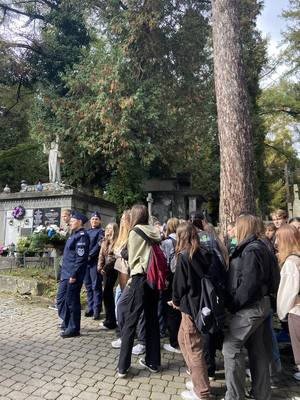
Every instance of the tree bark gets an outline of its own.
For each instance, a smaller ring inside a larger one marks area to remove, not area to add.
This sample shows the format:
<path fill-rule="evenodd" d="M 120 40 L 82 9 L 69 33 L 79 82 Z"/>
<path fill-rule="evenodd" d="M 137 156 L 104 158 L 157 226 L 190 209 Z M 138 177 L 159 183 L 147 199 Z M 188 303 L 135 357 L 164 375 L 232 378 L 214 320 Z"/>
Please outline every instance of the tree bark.
<path fill-rule="evenodd" d="M 220 176 L 220 205 L 219 210 L 220 214 L 221 230 L 224 232 L 229 222 L 234 220 L 242 212 L 255 212 L 253 166 L 253 152 L 249 106 L 246 85 L 241 44 L 238 0 L 212 0 L 213 24 L 214 70 L 217 105 L 221 171 Z"/>

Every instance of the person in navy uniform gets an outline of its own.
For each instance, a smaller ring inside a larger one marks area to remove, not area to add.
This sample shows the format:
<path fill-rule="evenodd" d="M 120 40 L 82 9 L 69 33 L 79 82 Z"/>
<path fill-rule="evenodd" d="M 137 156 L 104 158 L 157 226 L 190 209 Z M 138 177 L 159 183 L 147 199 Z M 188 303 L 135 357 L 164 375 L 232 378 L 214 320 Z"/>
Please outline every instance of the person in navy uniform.
<path fill-rule="evenodd" d="M 63 255 L 61 275 L 57 297 L 58 315 L 63 320 L 61 327 L 63 330 L 61 334 L 61 338 L 68 338 L 78 336 L 80 335 L 80 320 L 81 314 L 80 293 L 87 267 L 89 252 L 89 245 L 90 241 L 89 236 L 82 226 L 87 222 L 87 217 L 77 211 L 73 211 L 70 221 L 71 235 L 68 239 L 65 246 Z"/>
<path fill-rule="evenodd" d="M 86 287 L 88 307 L 85 313 L 85 317 L 93 317 L 94 320 L 99 320 L 102 304 L 102 275 L 97 272 L 97 268 L 98 260 L 100 249 L 101 242 L 104 236 L 104 231 L 101 226 L 101 216 L 99 212 L 95 211 L 92 215 L 90 219 L 90 223 L 91 227 L 87 232 L 90 240 L 89 251 L 88 263 L 84 280 L 85 287 Z"/>

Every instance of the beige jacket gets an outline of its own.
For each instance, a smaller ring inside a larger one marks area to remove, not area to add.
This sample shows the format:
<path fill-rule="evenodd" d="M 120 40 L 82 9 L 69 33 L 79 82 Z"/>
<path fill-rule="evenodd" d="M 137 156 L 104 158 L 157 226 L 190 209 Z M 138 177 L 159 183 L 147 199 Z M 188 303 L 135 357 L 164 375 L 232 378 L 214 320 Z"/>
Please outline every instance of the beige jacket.
<path fill-rule="evenodd" d="M 150 252 L 150 247 L 142 237 L 132 230 L 131 230 L 129 235 L 128 242 L 128 261 L 130 272 L 131 277 L 137 274 L 142 274 L 147 272 L 148 265 Z M 161 240 L 159 232 L 157 229 L 150 225 L 137 225 L 136 227 L 140 229 L 149 237 L 156 242 L 160 242 Z"/>
<path fill-rule="evenodd" d="M 287 315 L 289 313 L 295 314 L 300 316 L 300 298 L 299 294 L 300 290 L 300 257 L 294 255 L 290 255 L 286 260 L 281 270 L 281 278 L 278 292 L 277 297 L 277 313 L 280 320 L 284 319 Z"/>

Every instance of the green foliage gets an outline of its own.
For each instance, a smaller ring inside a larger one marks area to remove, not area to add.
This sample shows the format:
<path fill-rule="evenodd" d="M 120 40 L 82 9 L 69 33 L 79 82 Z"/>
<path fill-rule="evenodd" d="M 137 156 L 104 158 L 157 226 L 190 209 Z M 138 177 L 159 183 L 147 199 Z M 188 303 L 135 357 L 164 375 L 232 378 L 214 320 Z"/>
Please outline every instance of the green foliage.
<path fill-rule="evenodd" d="M 121 215 L 124 210 L 130 207 L 134 204 L 143 200 L 142 188 L 141 185 L 143 181 L 143 172 L 141 168 L 137 165 L 131 165 L 130 161 L 123 169 L 119 169 L 117 173 L 112 176 L 107 187 L 107 199 L 113 202 L 117 205 L 118 209 L 118 213 Z"/>
<path fill-rule="evenodd" d="M 59 101 L 54 98 L 48 105 L 55 114 L 55 127 L 48 130 L 59 134 L 65 144 L 76 143 L 78 154 L 87 154 L 91 158 L 98 159 L 101 166 L 105 163 L 107 172 L 111 177 L 107 189 L 109 199 L 115 199 L 120 207 L 128 205 L 140 198 L 142 178 L 148 176 L 163 176 L 174 175 L 178 172 L 192 172 L 195 177 L 200 176 L 199 168 L 194 168 L 199 150 L 204 158 L 207 148 L 215 147 L 217 156 L 216 133 L 211 122 L 215 111 L 214 104 L 209 29 L 208 21 L 204 16 L 205 5 L 189 1 L 182 9 L 171 8 L 171 1 L 155 1 L 146 6 L 135 2 L 130 3 L 127 11 L 115 9 L 116 17 L 107 22 L 107 39 L 98 39 L 82 62 L 71 72 L 65 76 L 65 86 L 69 95 Z M 68 170 L 78 170 L 75 158 L 74 164 L 68 163 Z M 211 170 L 210 165 L 204 164 L 207 171 Z M 205 141 L 210 142 L 205 146 L 201 145 Z M 105 21 L 107 9 L 102 17 Z M 43 122 L 44 130 L 48 127 Z"/>
<path fill-rule="evenodd" d="M 121 1 L 92 0 L 79 2 L 74 0 L 62 2 L 28 2 L 11 1 L 12 6 L 28 14 L 28 21 L 38 21 L 38 34 L 30 44 L 22 63 L 22 73 L 27 84 L 34 84 L 34 104 L 29 113 L 31 135 L 37 142 L 47 142 L 59 135 L 64 161 L 62 175 L 67 182 L 76 186 L 107 193 L 107 197 L 115 202 L 120 210 L 142 199 L 143 180 L 149 177 L 174 177 L 178 173 L 191 173 L 193 188 L 199 190 L 209 200 L 216 218 L 219 193 L 219 150 L 217 136 L 209 1 L 184 0 L 180 2 L 171 0 L 154 0 L 143 2 L 136 0 Z M 260 1 L 248 0 L 242 3 L 241 16 L 247 85 L 250 99 L 257 156 L 261 160 L 264 135 L 257 112 L 256 99 L 259 93 L 258 78 L 265 60 L 265 45 L 255 27 L 255 22 L 261 6 Z M 11 72 L 4 78 L 11 82 L 18 82 L 16 72 L 19 66 L 12 63 L 11 53 L 6 46 L 0 48 L 6 56 L 0 69 L 11 65 Z"/>
<path fill-rule="evenodd" d="M 41 145 L 34 141 L 29 141 L 19 144 L 7 150 L 0 151 L 0 186 L 4 186 L 8 183 L 12 190 L 17 191 L 20 189 L 20 183 L 23 179 L 30 183 L 37 183 L 39 180 L 46 181 L 47 173 L 47 166 L 45 158 L 41 150 Z"/>
<path fill-rule="evenodd" d="M 266 175 L 266 201 L 268 205 L 268 213 L 272 210 L 278 208 L 287 208 L 287 192 L 285 179 L 287 179 L 285 171 L 288 171 L 289 185 L 297 182 L 296 172 L 300 165 L 300 161 L 294 144 L 299 143 L 299 130 L 298 125 L 299 117 L 296 111 L 299 107 L 297 84 L 284 80 L 262 92 L 259 102 L 265 129 L 268 133 L 265 142 L 265 155 L 264 168 Z"/>
<path fill-rule="evenodd" d="M 283 17 L 286 18 L 288 24 L 288 28 L 284 35 L 285 43 L 288 45 L 285 51 L 285 55 L 292 68 L 291 72 L 295 73 L 299 73 L 300 63 L 300 28 L 299 30 L 300 22 L 300 0 L 289 0 L 289 9 L 283 13 Z"/>
<path fill-rule="evenodd" d="M 29 26 L 35 21 L 34 34 L 28 35 L 27 42 L 22 41 L 16 43 L 4 39 L 0 40 L 0 53 L 2 57 L 0 63 L 1 80 L 0 93 L 1 106 L 4 110 L 0 119 L 0 148 L 10 150 L 0 158 L 0 185 L 7 183 L 16 191 L 22 178 L 34 184 L 38 180 L 47 180 L 46 158 L 42 153 L 42 147 L 39 143 L 51 141 L 56 132 L 54 112 L 49 105 L 50 99 L 53 104 L 54 99 L 58 102 L 65 91 L 61 78 L 62 74 L 75 63 L 79 61 L 83 49 L 88 48 L 90 37 L 87 28 L 85 13 L 87 9 L 86 2 L 71 1 L 51 2 L 12 1 L 7 9 L 6 2 L 0 2 L 0 10 L 3 14 L 3 21 L 8 17 L 16 22 L 20 13 L 26 18 Z M 26 52 L 20 54 L 18 59 L 12 50 L 15 47 L 26 48 Z M 33 95 L 25 86 L 31 88 Z M 35 107 L 31 107 L 34 98 Z M 35 34 L 38 28 L 39 34 Z"/>
<path fill-rule="evenodd" d="M 28 138 L 28 116 L 27 111 L 32 99 L 32 94 L 27 90 L 20 89 L 18 85 L 9 86 L 11 85 L 0 84 L 0 107 L 1 105 L 0 114 L 0 149 L 5 150 L 15 146 L 21 142 L 24 142 L 24 139 Z"/>
<path fill-rule="evenodd" d="M 46 15 L 47 21 L 41 33 L 41 52 L 33 52 L 28 61 L 31 64 L 36 65 L 36 72 L 39 82 L 44 80 L 62 93 L 65 93 L 61 84 L 61 75 L 70 67 L 80 59 L 82 50 L 89 45 L 90 40 L 83 14 L 84 7 L 81 2 L 69 1 L 62 2 L 58 8 L 52 10 Z"/>
<path fill-rule="evenodd" d="M 300 84 L 286 79 L 282 79 L 277 85 L 274 85 L 265 90 L 262 96 L 260 103 L 262 108 L 261 111 L 263 115 L 269 116 L 276 117 L 276 115 L 285 115 L 291 117 L 294 122 L 300 119 Z"/>
<path fill-rule="evenodd" d="M 31 241 L 30 238 L 26 237 L 22 237 L 18 240 L 16 249 L 19 253 L 23 254 L 27 252 L 28 252 L 30 245 Z"/>

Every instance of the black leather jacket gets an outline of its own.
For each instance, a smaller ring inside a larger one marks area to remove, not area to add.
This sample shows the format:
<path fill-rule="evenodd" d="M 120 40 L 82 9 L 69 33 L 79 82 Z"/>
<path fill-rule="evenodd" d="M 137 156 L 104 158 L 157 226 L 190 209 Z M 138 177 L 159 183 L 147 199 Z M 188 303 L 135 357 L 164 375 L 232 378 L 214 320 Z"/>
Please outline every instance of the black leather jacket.
<path fill-rule="evenodd" d="M 258 239 L 255 235 L 251 235 L 241 242 L 238 245 L 232 254 L 230 260 L 230 266 L 228 272 L 227 290 L 229 295 L 228 300 L 228 307 L 231 312 L 235 312 L 243 308 L 250 306 L 261 299 L 266 295 L 273 295 L 277 293 L 280 276 L 278 265 L 276 258 L 271 252 L 262 240 Z"/>

